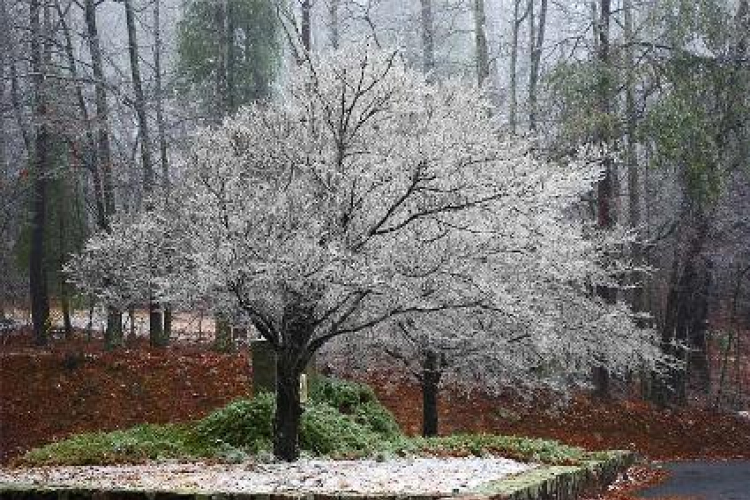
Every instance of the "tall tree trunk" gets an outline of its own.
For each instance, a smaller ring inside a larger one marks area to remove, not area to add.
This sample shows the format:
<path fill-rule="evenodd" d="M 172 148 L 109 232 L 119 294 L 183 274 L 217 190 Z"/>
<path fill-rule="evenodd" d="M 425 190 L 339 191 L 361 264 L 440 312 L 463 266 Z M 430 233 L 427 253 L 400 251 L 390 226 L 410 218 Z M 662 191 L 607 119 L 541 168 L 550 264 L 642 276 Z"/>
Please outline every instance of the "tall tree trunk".
<path fill-rule="evenodd" d="M 154 0 L 154 22 L 155 26 L 154 39 L 154 76 L 156 107 L 156 118 L 159 149 L 159 157 L 161 169 L 162 185 L 166 196 L 168 197 L 170 193 L 171 184 L 169 172 L 168 151 L 166 136 L 163 100 L 162 68 L 161 61 L 163 47 L 161 35 L 161 0 Z"/>
<path fill-rule="evenodd" d="M 94 77 L 95 103 L 96 112 L 94 120 L 97 138 L 97 151 L 93 179 L 96 190 L 101 190 L 105 216 L 99 216 L 99 224 L 101 228 L 108 231 L 110 227 L 110 220 L 115 211 L 115 196 L 112 179 L 112 164 L 109 125 L 109 110 L 106 92 L 106 83 L 103 68 L 96 15 L 96 4 L 94 0 L 84 0 L 84 15 L 86 27 L 86 35 L 91 61 L 92 73 Z M 117 307 L 107 304 L 107 319 L 105 333 L 105 345 L 111 349 L 122 345 L 122 313 Z"/>
<path fill-rule="evenodd" d="M 85 17 L 87 33 L 87 40 L 91 61 L 92 73 L 94 77 L 95 99 L 96 114 L 94 118 L 97 132 L 97 165 L 101 172 L 103 198 L 107 216 L 105 223 L 107 229 L 109 226 L 109 218 L 115 213 L 115 205 L 114 192 L 111 173 L 112 164 L 109 127 L 109 110 L 106 92 L 106 82 L 103 67 L 96 16 L 96 5 L 94 0 L 85 0 Z"/>
<path fill-rule="evenodd" d="M 609 44 L 609 31 L 611 11 L 610 0 L 600 0 L 599 15 L 594 24 L 597 54 L 596 55 L 599 68 L 599 80 L 597 86 L 599 112 L 601 123 L 599 127 L 598 136 L 599 143 L 607 148 L 611 145 L 612 139 L 608 118 L 611 113 L 611 107 L 612 93 L 610 77 L 611 66 Z M 600 228 L 608 230 L 614 227 L 616 220 L 615 205 L 615 188 L 616 168 L 612 156 L 607 152 L 603 160 L 604 175 L 597 184 L 597 221 Z M 594 369 L 593 378 L 596 396 L 605 399 L 609 397 L 609 373 L 603 365 Z M 617 299 L 617 290 L 610 287 L 601 286 L 596 289 L 598 294 L 605 302 L 614 303 Z"/>
<path fill-rule="evenodd" d="M 150 136 L 145 97 L 143 92 L 135 17 L 132 0 L 123 0 L 125 8 L 128 37 L 128 48 L 132 81 L 135 96 L 134 103 L 140 133 L 141 145 L 141 158 L 143 170 L 143 183 L 147 206 L 147 211 L 153 202 L 150 198 L 153 194 L 155 183 L 154 165 L 152 160 Z M 162 347 L 164 343 L 163 326 L 161 308 L 155 297 L 154 285 L 150 285 L 148 306 L 149 312 L 149 334 L 150 344 L 154 347 Z M 152 255 L 152 259 L 157 258 Z"/>
<path fill-rule="evenodd" d="M 340 0 L 329 0 L 329 9 L 330 37 L 330 41 L 332 48 L 337 49 L 339 46 L 339 17 L 338 13 Z"/>
<path fill-rule="evenodd" d="M 65 206 L 66 202 L 70 197 L 67 187 L 67 178 L 58 179 L 60 193 L 57 200 L 59 205 L 57 208 L 57 228 L 58 232 L 57 237 L 58 269 L 62 270 L 69 251 L 68 246 L 68 233 L 67 220 L 71 215 Z M 59 292 L 60 304 L 63 320 L 64 335 L 66 339 L 72 338 L 73 332 L 71 317 L 69 294 L 69 287 L 66 282 L 64 273 L 58 272 L 59 284 Z"/>
<path fill-rule="evenodd" d="M 530 40 L 531 44 L 530 55 L 530 65 L 528 95 L 529 117 L 529 126 L 532 131 L 536 131 L 537 127 L 538 101 L 538 83 L 540 75 L 541 61 L 541 56 L 545 38 L 547 10 L 548 4 L 548 0 L 541 0 L 538 22 L 534 30 L 534 22 L 533 7 L 530 8 Z M 533 4 L 533 0 L 530 0 L 530 4 Z"/>
<path fill-rule="evenodd" d="M 474 0 L 475 41 L 477 76 L 479 86 L 482 86 L 490 76 L 490 70 L 489 55 L 486 31 L 486 17 L 484 0 Z"/>
<path fill-rule="evenodd" d="M 5 103 L 6 83 L 6 68 L 8 67 L 10 59 L 9 55 L 11 50 L 9 33 L 10 35 L 9 17 L 7 7 L 6 0 L 0 0 L 0 103 Z M 9 179 L 9 166 L 7 153 L 9 134 L 5 133 L 0 133 L 0 178 L 5 179 Z M 6 318 L 5 308 L 7 293 L 5 289 L 0 289 L 0 321 Z M 6 252 L 5 242 L 0 242 L 0 262 L 4 263 Z M 5 113 L 0 113 L 0 130 L 6 131 Z"/>
<path fill-rule="evenodd" d="M 432 6 L 432 0 L 420 0 L 421 4 L 421 32 L 422 36 L 423 64 L 423 72 L 430 77 L 435 68 L 434 28 L 434 22 Z"/>
<path fill-rule="evenodd" d="M 92 175 L 94 199 L 96 210 L 96 216 L 97 226 L 104 231 L 108 228 L 108 216 L 105 205 L 104 192 L 97 156 L 97 143 L 92 125 L 81 82 L 79 78 L 71 34 L 64 12 L 58 0 L 56 6 L 65 43 L 65 50 L 69 73 L 74 82 L 76 101 L 82 122 L 84 123 L 86 140 L 84 152 L 81 156 L 85 166 Z"/>
<path fill-rule="evenodd" d="M 237 109 L 237 92 L 235 82 L 236 61 L 235 32 L 234 0 L 228 0 L 225 7 L 226 13 L 226 31 L 225 40 L 226 62 L 226 92 L 227 114 L 233 114 Z"/>
<path fill-rule="evenodd" d="M 30 0 L 29 8 L 30 18 L 30 56 L 33 86 L 34 105 L 33 112 L 34 145 L 33 152 L 33 181 L 31 195 L 31 243 L 29 267 L 29 279 L 32 319 L 35 344 L 44 346 L 48 341 L 49 315 L 49 301 L 47 287 L 46 254 L 47 177 L 49 172 L 51 140 L 49 131 L 46 81 L 46 70 L 44 48 L 41 42 L 43 35 L 41 24 L 41 12 L 43 8 L 39 0 Z"/>
<path fill-rule="evenodd" d="M 163 104 L 162 72 L 161 61 L 162 50 L 161 31 L 161 0 L 155 0 L 154 5 L 154 22 L 155 26 L 154 41 L 154 71 L 156 102 L 156 119 L 162 182 L 162 187 L 167 204 L 170 204 L 171 190 L 171 184 L 169 168 L 168 151 Z M 162 342 L 163 345 L 168 345 L 171 337 L 172 315 L 172 310 L 170 304 L 164 304 Z"/>
<path fill-rule="evenodd" d="M 312 47 L 312 37 L 311 14 L 312 5 L 310 0 L 302 0 L 301 7 L 301 37 L 304 50 L 309 54 Z"/>
<path fill-rule="evenodd" d="M 427 437 L 436 436 L 438 432 L 439 415 L 438 410 L 439 385 L 442 374 L 442 369 L 440 363 L 439 355 L 435 350 L 429 349 L 425 354 L 423 362 L 421 377 L 421 381 L 423 401 L 423 417 L 422 436 Z"/>
<path fill-rule="evenodd" d="M 527 15 L 529 14 L 530 3 L 526 1 L 526 7 L 523 14 L 520 13 L 520 7 L 522 0 L 514 0 L 514 13 L 511 28 L 511 37 L 510 72 L 509 107 L 509 124 L 511 129 L 511 133 L 515 134 L 517 130 L 518 96 L 517 71 L 517 67 L 519 47 L 519 40 L 520 28 Z"/>
<path fill-rule="evenodd" d="M 626 73 L 625 92 L 625 111 L 626 131 L 625 160 L 627 172 L 628 206 L 628 227 L 640 234 L 641 214 L 641 190 L 637 150 L 637 117 L 635 89 L 635 62 L 633 50 L 633 45 L 635 41 L 633 22 L 633 9 L 632 0 L 623 0 L 625 48 L 624 52 Z M 647 311 L 645 296 L 644 274 L 636 271 L 631 278 L 632 291 L 631 296 L 631 305 L 634 311 L 643 312 Z M 640 241 L 636 241 L 630 246 L 631 258 L 634 264 L 641 267 L 644 263 L 644 257 Z M 642 321 L 638 320 L 640 325 L 645 326 Z"/>

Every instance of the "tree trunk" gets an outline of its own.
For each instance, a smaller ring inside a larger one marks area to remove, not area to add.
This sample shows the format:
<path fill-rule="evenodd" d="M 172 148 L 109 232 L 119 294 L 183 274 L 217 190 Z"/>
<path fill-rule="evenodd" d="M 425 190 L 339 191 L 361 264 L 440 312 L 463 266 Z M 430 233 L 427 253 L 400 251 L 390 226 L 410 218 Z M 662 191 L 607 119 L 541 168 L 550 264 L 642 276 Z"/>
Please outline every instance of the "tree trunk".
<path fill-rule="evenodd" d="M 101 191 L 105 217 L 99 217 L 99 224 L 101 228 L 108 231 L 110 226 L 110 220 L 115 211 L 115 201 L 111 170 L 112 166 L 109 127 L 109 111 L 106 92 L 106 83 L 103 68 L 96 17 L 96 5 L 94 0 L 85 0 L 84 7 L 84 15 L 86 26 L 86 35 L 91 61 L 92 73 L 94 77 L 95 100 L 96 114 L 93 121 L 97 132 L 97 160 L 94 166 L 94 179 L 95 189 Z M 108 349 L 113 349 L 122 345 L 122 314 L 119 309 L 107 304 L 107 325 L 105 331 L 105 344 Z"/>
<path fill-rule="evenodd" d="M 96 210 L 96 221 L 99 228 L 105 231 L 108 227 L 108 214 L 105 206 L 104 189 L 98 163 L 97 142 L 85 98 L 81 82 L 79 78 L 75 53 L 69 27 L 62 8 L 59 2 L 55 2 L 65 42 L 65 51 L 70 74 L 75 83 L 76 102 L 80 113 L 80 117 L 85 126 L 86 135 L 85 151 L 82 155 L 83 163 L 92 176 L 94 199 Z"/>
<path fill-rule="evenodd" d="M 226 53 L 226 114 L 233 114 L 237 109 L 237 94 L 235 82 L 236 51 L 235 48 L 235 19 L 233 7 L 234 3 L 233 0 L 228 0 L 225 7 L 226 15 L 225 49 Z"/>
<path fill-rule="evenodd" d="M 94 80 L 96 113 L 94 120 L 97 132 L 97 166 L 101 173 L 101 188 L 107 217 L 104 223 L 104 228 L 109 229 L 109 218 L 115 213 L 115 202 L 111 171 L 112 163 L 109 130 L 109 111 L 106 93 L 106 83 L 103 68 L 96 17 L 96 5 L 94 0 L 85 0 L 85 15 L 87 39 L 91 60 L 91 64 Z"/>
<path fill-rule="evenodd" d="M 111 306 L 107 308 L 108 313 L 107 316 L 107 326 L 105 330 L 105 348 L 108 350 L 112 350 L 123 346 L 122 312 L 119 309 Z"/>
<path fill-rule="evenodd" d="M 625 51 L 626 79 L 625 89 L 626 135 L 625 160 L 627 171 L 628 207 L 628 225 L 636 234 L 640 233 L 641 215 L 641 187 L 637 151 L 637 116 L 635 90 L 635 61 L 632 45 L 635 40 L 633 22 L 633 9 L 632 0 L 623 0 L 624 20 L 624 34 L 627 47 Z M 644 277 L 642 272 L 635 272 L 631 277 L 631 306 L 635 312 L 647 312 Z M 646 264 L 640 241 L 635 241 L 631 246 L 630 250 L 632 262 L 639 266 Z M 647 326 L 641 319 L 636 322 L 641 326 Z"/>
<path fill-rule="evenodd" d="M 277 356 L 276 369 L 276 407 L 274 419 L 274 456 L 280 460 L 293 461 L 299 459 L 299 441 L 298 437 L 302 411 L 300 400 L 299 381 L 302 371 L 294 360 L 295 353 L 291 351 L 284 351 Z"/>
<path fill-rule="evenodd" d="M 420 0 L 421 4 L 421 20 L 422 38 L 423 60 L 423 70 L 426 75 L 431 75 L 435 68 L 434 32 L 434 23 L 432 7 L 432 0 Z"/>
<path fill-rule="evenodd" d="M 150 346 L 159 348 L 167 345 L 164 333 L 163 322 L 163 316 L 160 304 L 152 296 L 149 302 L 149 340 Z"/>
<path fill-rule="evenodd" d="M 534 21 L 533 8 L 530 8 L 531 44 L 529 83 L 528 91 L 529 111 L 529 126 L 532 131 L 536 131 L 537 127 L 538 101 L 538 83 L 540 74 L 541 62 L 541 55 L 544 43 L 546 26 L 547 7 L 548 3 L 547 0 L 541 0 L 538 22 L 534 31 Z M 529 1 L 533 4 L 533 0 Z"/>
<path fill-rule="evenodd" d="M 141 156 L 143 171 L 143 186 L 148 210 L 152 203 L 151 197 L 155 186 L 155 177 L 151 151 L 151 145 L 148 120 L 140 70 L 140 63 L 134 10 L 132 4 L 132 0 L 123 0 L 125 8 L 128 37 L 128 48 L 132 81 L 135 97 L 134 101 L 141 141 Z M 150 285 L 149 296 L 149 336 L 151 347 L 161 347 L 163 342 L 163 327 L 161 309 L 159 303 L 155 300 L 153 285 Z"/>
<path fill-rule="evenodd" d="M 439 418 L 438 409 L 439 385 L 442 373 L 439 356 L 437 352 L 433 350 L 428 350 L 423 361 L 421 379 L 423 402 L 423 420 L 422 435 L 425 437 L 438 436 L 438 422 Z"/>
<path fill-rule="evenodd" d="M 127 310 L 128 323 L 129 327 L 127 342 L 134 346 L 137 340 L 136 323 L 136 318 L 135 307 L 131 305 Z"/>
<path fill-rule="evenodd" d="M 155 0 L 154 5 L 154 22 L 155 26 L 154 41 L 154 77 L 156 105 L 156 111 L 157 131 L 159 147 L 159 155 L 161 168 L 162 186 L 165 192 L 165 196 L 169 199 L 171 183 L 170 182 L 168 156 L 168 149 L 166 137 L 163 103 L 162 73 L 161 62 L 162 50 L 161 27 L 161 0 Z"/>
<path fill-rule="evenodd" d="M 293 300 L 285 308 L 282 323 L 282 343 L 276 347 L 276 411 L 274 419 L 274 455 L 279 459 L 286 461 L 295 461 L 299 456 L 299 429 L 302 410 L 300 399 L 300 376 L 312 355 L 310 351 L 310 341 L 314 333 L 314 309 L 312 305 Z"/>
<path fill-rule="evenodd" d="M 515 134 L 517 130 L 517 113 L 518 109 L 517 96 L 517 66 L 519 46 L 519 39 L 520 27 L 529 12 L 529 4 L 527 1 L 525 13 L 520 14 L 520 5 L 522 0 L 514 0 L 514 14 L 511 29 L 511 53 L 510 64 L 509 115 L 509 121 L 511 133 Z"/>
<path fill-rule="evenodd" d="M 301 7 L 301 37 L 304 50 L 309 54 L 311 50 L 312 44 L 311 8 L 312 10 L 311 0 L 302 0 Z"/>
<path fill-rule="evenodd" d="M 49 315 L 49 301 L 47 288 L 46 257 L 46 244 L 47 178 L 49 174 L 50 152 L 50 136 L 48 126 L 48 109 L 45 80 L 46 71 L 44 51 L 41 41 L 43 35 L 40 21 L 42 7 L 39 0 L 30 0 L 30 31 L 31 69 L 33 76 L 34 107 L 33 111 L 34 127 L 34 164 L 31 210 L 31 244 L 29 266 L 29 284 L 34 340 L 37 345 L 46 345 L 48 341 Z"/>
<path fill-rule="evenodd" d="M 484 0 L 474 0 L 475 41 L 476 53 L 476 58 L 478 85 L 481 87 L 486 81 L 490 75 L 489 53 L 488 48 L 486 32 L 486 22 L 485 5 Z"/>
<path fill-rule="evenodd" d="M 609 48 L 610 0 L 600 0 L 600 7 L 599 18 L 594 20 L 594 30 L 599 68 L 599 80 L 597 85 L 599 113 L 601 122 L 598 133 L 598 142 L 606 147 L 610 146 L 612 140 L 608 117 L 611 112 L 611 106 L 612 92 L 609 72 L 611 68 Z M 612 157 L 608 152 L 603 159 L 604 175 L 597 184 L 597 221 L 600 228 L 606 230 L 612 229 L 616 221 L 616 216 L 614 204 L 616 195 L 615 188 L 616 168 Z M 609 373 L 603 365 L 594 369 L 593 380 L 595 387 L 595 396 L 604 399 L 609 398 Z M 614 303 L 617 299 L 617 290 L 610 287 L 601 286 L 596 288 L 599 296 L 608 303 Z"/>
<path fill-rule="evenodd" d="M 339 2 L 341 0 L 329 0 L 329 12 L 330 34 L 330 40 L 332 48 L 337 49 L 339 46 L 339 20 L 338 16 Z"/>
<path fill-rule="evenodd" d="M 163 333 L 164 337 L 164 344 L 165 346 L 169 344 L 171 340 L 172 328 L 173 312 L 171 306 L 168 304 L 166 304 L 164 310 L 163 316 L 164 322 L 164 329 Z"/>

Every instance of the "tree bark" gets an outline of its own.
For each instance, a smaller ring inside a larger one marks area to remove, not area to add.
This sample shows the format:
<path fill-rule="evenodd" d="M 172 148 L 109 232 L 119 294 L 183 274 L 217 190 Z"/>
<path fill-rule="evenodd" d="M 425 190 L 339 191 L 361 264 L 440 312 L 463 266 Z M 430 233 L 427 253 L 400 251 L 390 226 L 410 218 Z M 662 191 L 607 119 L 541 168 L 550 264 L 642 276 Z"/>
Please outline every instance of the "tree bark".
<path fill-rule="evenodd" d="M 438 436 L 438 429 L 439 415 L 438 410 L 439 384 L 442 374 L 438 352 L 430 349 L 425 353 L 425 357 L 423 361 L 421 379 L 423 402 L 423 420 L 422 435 L 425 437 Z"/>
<path fill-rule="evenodd" d="M 519 39 L 520 27 L 529 12 L 529 3 L 527 2 L 525 11 L 521 16 L 520 9 L 521 0 L 514 0 L 514 15 L 511 28 L 511 37 L 510 72 L 509 107 L 509 124 L 511 129 L 511 133 L 515 134 L 517 130 L 518 95 L 517 92 L 518 87 L 517 80 L 517 66 L 519 46 Z"/>
<path fill-rule="evenodd" d="M 162 70 L 161 61 L 162 52 L 161 23 L 161 0 L 154 0 L 154 22 L 155 26 L 154 41 L 154 77 L 156 105 L 156 116 L 160 166 L 161 166 L 162 186 L 165 192 L 165 196 L 169 197 L 171 184 L 169 173 L 168 148 L 166 137 L 166 128 L 164 115 L 163 102 Z"/>
<path fill-rule="evenodd" d="M 237 109 L 237 94 L 235 82 L 236 53 L 235 46 L 235 29 L 234 0 L 228 0 L 225 7 L 226 15 L 226 28 L 225 41 L 226 61 L 226 110 L 227 114 L 233 114 Z"/>
<path fill-rule="evenodd" d="M 42 6 L 39 0 L 30 0 L 30 56 L 34 96 L 33 123 L 34 135 L 32 199 L 31 206 L 31 244 L 29 266 L 29 284 L 34 340 L 37 345 L 46 345 L 48 341 L 49 315 L 49 300 L 47 286 L 46 251 L 47 178 L 49 174 L 50 152 L 50 137 L 48 121 L 48 106 L 46 92 L 46 70 L 44 50 L 42 40 L 41 16 Z"/>
<path fill-rule="evenodd" d="M 435 68 L 434 30 L 434 21 L 432 7 L 432 0 L 420 0 L 421 4 L 421 22 L 422 38 L 423 60 L 423 70 L 426 75 L 431 75 Z"/>
<path fill-rule="evenodd" d="M 538 83 L 540 74 L 541 62 L 541 56 L 545 38 L 547 9 L 548 4 L 548 0 L 541 0 L 538 21 L 535 31 L 534 24 L 533 6 L 530 10 L 530 17 L 531 35 L 530 40 L 531 44 L 529 83 L 528 91 L 529 111 L 529 126 L 532 131 L 536 131 L 537 127 L 538 101 Z M 530 0 L 530 4 L 533 4 L 533 0 Z"/>
<path fill-rule="evenodd" d="M 96 16 L 96 4 L 94 0 L 84 0 L 84 15 L 86 27 L 86 35 L 91 61 L 92 73 L 94 77 L 95 103 L 96 113 L 94 119 L 97 138 L 97 146 L 96 161 L 93 178 L 95 190 L 101 190 L 105 216 L 99 218 L 100 228 L 109 231 L 111 218 L 115 212 L 115 196 L 112 179 L 112 164 L 109 125 L 109 110 L 106 92 L 106 83 L 103 68 Z M 122 312 L 111 305 L 107 305 L 107 325 L 105 331 L 105 344 L 111 349 L 122 345 Z"/>
<path fill-rule="evenodd" d="M 338 15 L 339 3 L 340 0 L 329 0 L 329 10 L 330 36 L 330 42 L 333 49 L 338 49 L 339 45 L 339 19 Z"/>
<path fill-rule="evenodd" d="M 311 0 L 302 0 L 301 7 L 301 13 L 302 17 L 301 22 L 301 37 L 304 50 L 309 54 L 312 48 L 311 9 L 312 9 Z"/>
<path fill-rule="evenodd" d="M 123 346 L 122 312 L 117 308 L 113 306 L 108 306 L 107 311 L 107 325 L 105 331 L 105 348 L 108 350 L 112 350 Z"/>
<path fill-rule="evenodd" d="M 609 31 L 611 11 L 610 0 L 600 0 L 599 16 L 594 23 L 597 57 L 597 61 L 599 65 L 599 80 L 597 86 L 600 123 L 598 134 L 598 142 L 605 147 L 609 147 L 612 141 L 611 132 L 609 128 L 609 116 L 611 112 L 611 106 L 612 92 L 609 72 L 611 68 L 609 45 Z M 604 173 L 596 188 L 597 194 L 597 222 L 599 227 L 604 230 L 609 230 L 614 227 L 616 220 L 615 205 L 615 188 L 616 168 L 612 156 L 607 152 L 603 160 Z M 595 390 L 595 396 L 601 399 L 607 399 L 610 395 L 609 373 L 604 366 L 594 368 L 593 379 Z M 598 295 L 606 302 L 613 303 L 617 300 L 617 289 L 605 286 L 598 286 L 597 291 Z"/>
<path fill-rule="evenodd" d="M 633 51 L 634 35 L 632 0 L 623 0 L 624 22 L 624 32 L 626 47 L 624 51 L 626 71 L 625 94 L 626 134 L 625 160 L 627 171 L 628 206 L 628 225 L 636 234 L 640 234 L 641 214 L 641 186 L 637 150 L 637 117 L 635 89 L 635 60 Z M 630 299 L 632 308 L 636 312 L 643 312 L 647 311 L 644 277 L 642 272 L 635 272 L 631 277 L 632 290 Z M 633 263 L 640 266 L 645 264 L 645 256 L 642 250 L 640 241 L 635 241 L 631 246 L 630 252 Z M 647 326 L 639 319 L 638 324 L 642 326 Z"/>
<path fill-rule="evenodd" d="M 478 84 L 481 87 L 486 81 L 490 75 L 489 53 L 486 32 L 486 17 L 484 0 L 474 0 L 475 41 L 477 74 Z"/>
<path fill-rule="evenodd" d="M 300 402 L 299 381 L 302 371 L 295 362 L 293 352 L 285 351 L 277 356 L 276 375 L 276 407 L 274 419 L 274 457 L 286 461 L 293 461 L 299 459 L 299 430 L 302 412 L 302 407 Z"/>
<path fill-rule="evenodd" d="M 152 203 L 151 197 L 155 186 L 155 179 L 154 166 L 151 151 L 151 144 L 145 97 L 143 92 L 135 17 L 132 0 L 123 0 L 125 8 L 128 37 L 128 48 L 132 81 L 135 98 L 134 103 L 140 135 L 141 156 L 143 171 L 143 183 L 147 206 L 147 211 Z M 153 286 L 150 284 L 148 305 L 149 313 L 149 339 L 152 347 L 163 347 L 163 327 L 161 307 L 155 297 Z"/>
<path fill-rule="evenodd" d="M 88 46 L 91 59 L 92 73 L 94 77 L 95 100 L 96 114 L 94 118 L 97 132 L 97 166 L 101 173 L 103 199 L 107 217 L 103 224 L 105 228 L 109 228 L 109 218 L 115 213 L 115 203 L 111 172 L 112 165 L 109 126 L 109 110 L 106 92 L 106 83 L 103 68 L 96 16 L 96 5 L 94 0 L 85 0 L 85 16 Z"/>
<path fill-rule="evenodd" d="M 299 388 L 300 376 L 311 357 L 310 342 L 314 333 L 314 307 L 308 304 L 304 304 L 295 299 L 286 305 L 282 322 L 282 343 L 276 346 L 276 412 L 274 418 L 274 455 L 279 459 L 286 461 L 295 461 L 299 456 L 299 429 L 302 412 Z"/>

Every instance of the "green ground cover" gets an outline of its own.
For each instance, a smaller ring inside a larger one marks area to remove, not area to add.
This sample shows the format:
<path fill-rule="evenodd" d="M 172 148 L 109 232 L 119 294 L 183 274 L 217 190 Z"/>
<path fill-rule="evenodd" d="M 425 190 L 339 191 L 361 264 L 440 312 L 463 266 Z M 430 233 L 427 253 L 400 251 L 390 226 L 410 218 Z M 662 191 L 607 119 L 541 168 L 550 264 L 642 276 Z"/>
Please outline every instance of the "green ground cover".
<path fill-rule="evenodd" d="M 380 404 L 371 388 L 363 384 L 324 378 L 312 384 L 309 401 L 305 404 L 300 433 L 300 445 L 305 455 L 341 458 L 408 456 L 431 455 L 443 456 L 482 455 L 499 455 L 523 461 L 570 465 L 579 464 L 595 458 L 594 454 L 553 441 L 515 436 L 483 435 L 457 435 L 431 438 L 407 437 L 400 430 L 392 414 Z M 270 457 L 274 400 L 272 394 L 262 393 L 251 399 L 239 399 L 199 420 L 184 424 L 144 425 L 122 430 L 81 434 L 31 450 L 16 462 L 20 465 L 95 465 L 126 463 L 139 463 L 152 460 L 212 460 L 236 462 L 252 457 Z"/>

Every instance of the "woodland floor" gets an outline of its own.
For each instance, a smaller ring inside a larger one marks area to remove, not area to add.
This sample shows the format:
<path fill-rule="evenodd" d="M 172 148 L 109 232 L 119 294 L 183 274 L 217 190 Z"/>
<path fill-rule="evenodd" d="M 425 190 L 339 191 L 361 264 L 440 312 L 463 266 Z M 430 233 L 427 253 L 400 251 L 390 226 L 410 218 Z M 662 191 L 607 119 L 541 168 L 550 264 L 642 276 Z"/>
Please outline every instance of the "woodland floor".
<path fill-rule="evenodd" d="M 235 398 L 249 395 L 249 381 L 252 375 L 246 354 L 220 355 L 201 347 L 179 346 L 155 351 L 140 341 L 117 353 L 104 352 L 100 341 L 57 341 L 45 349 L 32 348 L 27 334 L 15 334 L 4 338 L 0 345 L 0 464 L 7 464 L 12 458 L 37 445 L 83 431 L 116 429 L 145 422 L 160 423 L 195 419 Z M 547 403 L 522 406 L 475 392 L 469 395 L 446 389 L 441 395 L 441 433 L 472 432 L 515 434 L 551 438 L 590 449 L 631 449 L 655 461 L 691 458 L 750 458 L 750 421 L 698 408 L 659 410 L 639 400 L 620 400 L 602 404 L 579 395 L 566 407 L 552 411 Z M 404 383 L 395 384 L 384 377 L 372 376 L 370 380 L 383 403 L 391 409 L 404 430 L 411 434 L 419 432 L 421 419 L 421 398 L 417 386 Z M 607 499 L 626 500 L 633 483 L 641 484 L 659 478 L 660 472 L 646 469 L 635 469 L 633 481 L 619 486 Z"/>

